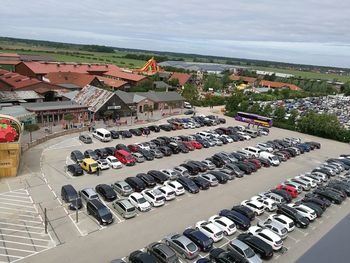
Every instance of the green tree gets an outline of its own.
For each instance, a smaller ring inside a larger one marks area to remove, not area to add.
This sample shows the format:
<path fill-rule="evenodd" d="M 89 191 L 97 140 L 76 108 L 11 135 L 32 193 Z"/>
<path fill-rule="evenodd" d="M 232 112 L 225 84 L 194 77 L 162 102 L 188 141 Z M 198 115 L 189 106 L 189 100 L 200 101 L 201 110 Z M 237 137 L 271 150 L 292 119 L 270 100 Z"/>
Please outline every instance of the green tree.
<path fill-rule="evenodd" d="M 226 71 L 223 75 L 221 82 L 222 80 L 222 87 L 225 88 L 232 82 L 230 78 L 230 72 Z"/>
<path fill-rule="evenodd" d="M 66 114 L 65 114 L 63 118 L 63 119 L 69 123 L 70 124 L 74 119 L 74 115 L 70 113 Z M 69 124 L 68 126 L 70 126 Z"/>
<path fill-rule="evenodd" d="M 350 81 L 347 81 L 342 88 L 342 92 L 343 92 L 345 96 L 350 96 Z"/>
<path fill-rule="evenodd" d="M 239 111 L 243 111 L 244 112 L 248 111 L 249 107 L 250 106 L 248 101 L 247 100 L 243 100 L 239 105 Z"/>
<path fill-rule="evenodd" d="M 243 93 L 244 92 L 235 92 L 228 98 L 226 103 L 226 107 L 225 107 L 227 112 L 235 113 L 235 112 L 239 110 L 239 105 L 242 101 L 246 99 L 246 98 Z"/>
<path fill-rule="evenodd" d="M 39 126 L 36 124 L 27 124 L 25 125 L 24 126 L 24 130 L 28 131 L 30 134 L 30 142 L 32 142 L 32 132 L 39 130 Z"/>
<path fill-rule="evenodd" d="M 197 102 L 199 98 L 199 93 L 197 89 L 194 85 L 189 84 L 185 84 L 185 85 L 182 91 L 182 96 L 187 100 L 192 103 L 195 102 Z"/>
<path fill-rule="evenodd" d="M 290 98 L 291 90 L 288 88 L 284 88 L 286 89 L 282 89 L 280 92 L 280 96 L 281 95 L 283 99 L 288 99 Z"/>
<path fill-rule="evenodd" d="M 266 104 L 264 108 L 263 109 L 261 114 L 264 116 L 269 117 L 272 115 L 273 110 L 270 104 Z"/>
<path fill-rule="evenodd" d="M 281 106 L 278 106 L 275 110 L 274 114 L 275 118 L 275 120 L 279 122 L 283 122 L 286 115 L 285 108 Z"/>
<path fill-rule="evenodd" d="M 299 112 L 295 109 L 293 109 L 290 113 L 290 115 L 288 119 L 288 123 L 291 124 L 291 125 L 296 123 L 297 117 L 299 116 Z"/>
<path fill-rule="evenodd" d="M 249 111 L 252 113 L 257 114 L 261 114 L 261 109 L 259 103 L 255 102 L 254 102 L 252 106 L 250 107 Z"/>
<path fill-rule="evenodd" d="M 206 78 L 204 82 L 204 91 L 208 91 L 210 88 L 214 90 L 214 91 L 221 90 L 223 86 L 222 82 L 218 79 L 216 75 L 212 74 L 209 74 Z"/>
<path fill-rule="evenodd" d="M 174 87 L 178 87 L 180 84 L 179 85 L 179 80 L 176 78 L 170 80 L 168 80 L 167 83 L 172 86 Z"/>

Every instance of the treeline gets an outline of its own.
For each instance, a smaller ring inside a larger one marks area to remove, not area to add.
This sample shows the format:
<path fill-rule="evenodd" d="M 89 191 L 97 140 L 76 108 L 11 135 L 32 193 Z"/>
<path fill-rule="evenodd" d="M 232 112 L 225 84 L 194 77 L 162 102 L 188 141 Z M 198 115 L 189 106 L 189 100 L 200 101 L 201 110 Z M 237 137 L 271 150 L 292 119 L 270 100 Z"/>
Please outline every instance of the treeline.
<path fill-rule="evenodd" d="M 115 52 L 113 47 L 102 46 L 98 45 L 84 45 L 80 48 L 79 49 L 83 51 L 96 52 L 110 53 L 114 53 Z"/>
<path fill-rule="evenodd" d="M 129 59 L 142 60 L 147 61 L 153 57 L 157 62 L 162 62 L 170 60 L 179 61 L 184 61 L 184 59 L 182 58 L 170 58 L 167 56 L 154 55 L 148 54 L 141 54 L 129 53 L 127 54 L 123 57 Z"/>

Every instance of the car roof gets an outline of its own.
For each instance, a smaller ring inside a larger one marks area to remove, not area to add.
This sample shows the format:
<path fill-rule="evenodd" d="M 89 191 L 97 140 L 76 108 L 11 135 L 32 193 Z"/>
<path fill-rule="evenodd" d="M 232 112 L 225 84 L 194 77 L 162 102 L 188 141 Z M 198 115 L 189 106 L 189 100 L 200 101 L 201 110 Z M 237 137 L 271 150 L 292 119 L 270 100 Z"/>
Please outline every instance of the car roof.
<path fill-rule="evenodd" d="M 240 240 L 236 239 L 232 239 L 234 240 L 230 241 L 230 243 L 235 245 L 243 250 L 243 251 L 249 248 L 249 246 Z"/>
<path fill-rule="evenodd" d="M 84 162 L 88 164 L 93 164 L 97 162 L 91 158 L 84 158 L 83 161 Z"/>
<path fill-rule="evenodd" d="M 130 208 L 133 207 L 133 206 L 128 199 L 120 199 L 118 200 L 117 201 L 117 202 L 122 203 L 126 208 Z"/>

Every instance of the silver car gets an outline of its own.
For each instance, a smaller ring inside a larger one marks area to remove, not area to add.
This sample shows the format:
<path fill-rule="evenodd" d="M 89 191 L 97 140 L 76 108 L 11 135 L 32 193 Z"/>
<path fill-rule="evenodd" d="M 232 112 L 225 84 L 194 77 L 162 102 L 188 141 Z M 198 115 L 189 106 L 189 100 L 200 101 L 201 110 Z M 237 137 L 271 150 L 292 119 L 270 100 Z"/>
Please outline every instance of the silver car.
<path fill-rule="evenodd" d="M 206 165 L 206 167 L 210 170 L 212 170 L 216 168 L 216 166 L 209 160 L 202 160 L 204 161 L 200 161 L 205 165 Z"/>
<path fill-rule="evenodd" d="M 269 229 L 270 230 L 281 237 L 283 239 L 287 238 L 288 231 L 287 228 L 276 222 L 268 218 L 269 219 L 263 220 L 258 222 L 258 226 Z"/>
<path fill-rule="evenodd" d="M 261 258 L 257 255 L 255 253 L 248 245 L 241 241 L 237 239 L 233 239 L 233 240 L 229 242 L 227 246 L 227 250 L 231 251 L 234 250 L 236 251 L 243 256 L 251 263 L 260 263 L 262 262 Z"/>
<path fill-rule="evenodd" d="M 189 239 L 183 235 L 173 233 L 168 235 L 164 238 L 164 242 L 169 246 L 173 248 L 176 252 L 180 254 L 182 258 L 187 259 L 193 259 L 197 257 L 199 253 L 199 250 L 197 246 Z"/>
<path fill-rule="evenodd" d="M 209 173 L 207 174 L 202 174 L 198 176 L 209 182 L 211 187 L 216 186 L 219 184 L 219 183 L 216 177 L 213 175 Z"/>
<path fill-rule="evenodd" d="M 160 150 L 156 149 L 151 149 L 150 152 L 155 158 L 163 158 L 164 156 L 164 155 Z"/>
<path fill-rule="evenodd" d="M 145 161 L 145 159 L 143 155 L 137 152 L 136 152 L 132 153 L 132 154 L 135 159 L 137 163 L 141 163 Z"/>
<path fill-rule="evenodd" d="M 94 199 L 99 199 L 98 195 L 97 194 L 94 190 L 93 188 L 85 188 L 81 190 L 80 193 L 79 192 L 81 198 L 87 202 L 88 202 Z"/>
<path fill-rule="evenodd" d="M 131 204 L 129 200 L 125 199 L 118 199 L 112 203 L 113 208 L 124 218 L 127 219 L 135 217 L 137 215 L 137 211 L 135 207 Z"/>
<path fill-rule="evenodd" d="M 175 171 L 172 169 L 161 169 L 163 170 L 159 170 L 167 176 L 169 180 L 176 180 L 180 174 L 176 171 Z"/>
<path fill-rule="evenodd" d="M 119 194 L 123 196 L 127 196 L 134 192 L 130 185 L 124 181 L 117 181 L 111 185 L 114 190 Z"/>

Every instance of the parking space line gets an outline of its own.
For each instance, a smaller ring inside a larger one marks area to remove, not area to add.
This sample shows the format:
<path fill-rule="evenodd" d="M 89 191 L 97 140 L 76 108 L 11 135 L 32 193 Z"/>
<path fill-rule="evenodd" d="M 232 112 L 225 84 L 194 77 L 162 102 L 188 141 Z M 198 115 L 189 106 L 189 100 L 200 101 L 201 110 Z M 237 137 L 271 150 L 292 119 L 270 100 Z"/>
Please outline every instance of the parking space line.
<path fill-rule="evenodd" d="M 15 204 L 5 202 L 1 202 L 0 200 L 0 204 L 8 205 L 12 206 L 10 205 L 14 206 L 23 207 L 30 208 L 35 210 L 32 205 L 30 206 L 23 205 Z"/>
<path fill-rule="evenodd" d="M 309 233 L 306 232 L 299 229 L 300 228 L 296 228 L 294 229 L 301 233 L 305 236 L 307 236 Z"/>
<path fill-rule="evenodd" d="M 12 197 L 24 199 L 28 199 L 28 197 L 26 194 L 25 196 L 13 195 L 13 193 L 11 192 L 6 192 L 8 193 L 4 193 L 0 194 L 0 197 Z"/>
<path fill-rule="evenodd" d="M 21 236 L 6 234 L 0 233 L 0 236 L 11 237 L 13 237 L 23 239 L 27 239 L 39 241 L 49 241 L 51 240 L 45 239 L 36 238 L 30 237 Z"/>
<path fill-rule="evenodd" d="M 114 216 L 115 217 L 117 218 L 119 222 L 118 223 L 122 221 L 122 219 L 120 219 L 118 215 L 113 211 L 113 208 L 110 208 L 101 198 L 101 202 L 107 207 L 108 207 L 111 212 Z"/>
<path fill-rule="evenodd" d="M 17 244 L 25 246 L 37 247 L 42 248 L 50 248 L 49 246 L 45 246 L 34 244 L 25 243 L 12 241 L 5 240 L 1 240 L 0 242 L 5 243 L 10 243 Z"/>
<path fill-rule="evenodd" d="M 289 238 L 296 242 L 297 244 L 300 240 L 294 238 L 290 235 L 289 234 L 287 238 L 289 239 Z"/>
<path fill-rule="evenodd" d="M 16 214 L 16 216 L 26 217 L 33 218 L 31 219 L 35 218 L 39 218 L 39 216 L 26 215 L 20 214 Z M 4 212 L 6 211 L 0 211 L 0 214 L 14 215 L 14 213 Z"/>
<path fill-rule="evenodd" d="M 11 255 L 5 254 L 0 254 L 0 256 L 8 257 L 12 258 L 10 257 L 15 258 L 22 259 L 25 257 Z M 3 263 L 8 263 L 9 262 L 5 262 Z M 4 262 L 0 262 L 2 263 Z"/>
<path fill-rule="evenodd" d="M 2 224 L 14 226 L 26 227 L 31 228 L 41 229 L 44 230 L 44 228 L 42 227 L 38 227 L 26 225 L 16 224 L 4 222 L 0 221 L 0 225 Z"/>
<path fill-rule="evenodd" d="M 73 224 L 76 228 L 80 234 L 82 236 L 84 236 L 87 235 L 82 232 L 77 224 L 74 219 L 71 218 L 71 215 L 73 214 L 68 214 L 67 212 L 68 216 L 72 222 Z"/>
<path fill-rule="evenodd" d="M 37 221 L 27 220 L 19 219 L 15 219 L 11 218 L 12 221 L 16 221 L 25 222 L 23 223 L 27 222 L 36 224 L 40 224 L 41 225 L 42 224 L 42 220 Z M 0 217 L 0 221 L 1 223 L 1 219 Z"/>
<path fill-rule="evenodd" d="M 4 207 L 0 206 L 0 209 L 4 209 L 17 211 L 30 213 L 34 214 L 38 214 L 36 212 L 32 211 L 17 209 Z"/>
<path fill-rule="evenodd" d="M 35 253 L 35 251 L 33 251 L 21 249 L 12 248 L 0 246 L 1 249 L 10 250 L 19 251 L 27 253 Z"/>
<path fill-rule="evenodd" d="M 0 195 L 0 200 L 3 199 L 4 200 L 16 202 L 25 203 L 31 204 L 33 203 L 29 201 L 25 201 L 13 199 L 5 198 L 1 196 Z"/>
<path fill-rule="evenodd" d="M 0 227 L 0 230 L 10 231 L 19 232 L 25 233 L 36 234 L 40 234 L 40 235 L 44 233 L 42 232 L 37 232 L 27 231 L 14 229 L 8 228 L 4 228 Z"/>

